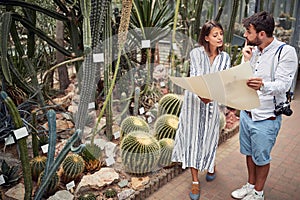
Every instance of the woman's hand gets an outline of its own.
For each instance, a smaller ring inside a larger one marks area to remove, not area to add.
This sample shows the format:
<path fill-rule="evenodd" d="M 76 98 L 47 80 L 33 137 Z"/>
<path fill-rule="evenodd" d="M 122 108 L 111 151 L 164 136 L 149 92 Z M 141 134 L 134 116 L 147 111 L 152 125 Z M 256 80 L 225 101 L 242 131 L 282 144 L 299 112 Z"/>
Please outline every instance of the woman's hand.
<path fill-rule="evenodd" d="M 212 102 L 212 100 L 205 98 L 201 98 L 203 97 L 198 96 L 201 100 L 203 102 L 206 104 Z"/>

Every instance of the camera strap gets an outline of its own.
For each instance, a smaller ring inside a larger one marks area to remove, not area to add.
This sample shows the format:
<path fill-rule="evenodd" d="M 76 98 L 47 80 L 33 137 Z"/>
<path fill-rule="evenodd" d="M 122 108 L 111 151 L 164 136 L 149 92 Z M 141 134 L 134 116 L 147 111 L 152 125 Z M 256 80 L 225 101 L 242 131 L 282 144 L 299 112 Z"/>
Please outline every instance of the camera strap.
<path fill-rule="evenodd" d="M 278 56 L 276 67 L 278 65 L 280 58 L 281 52 L 284 45 L 285 47 L 286 43 L 285 43 L 281 45 L 280 45 L 276 51 L 274 56 L 276 59 L 276 54 L 279 53 Z M 271 67 L 271 82 L 275 81 L 275 70 L 276 72 L 275 65 L 275 61 L 274 63 L 275 58 L 273 61 L 273 65 Z M 276 99 L 274 94 L 273 99 L 273 101 L 276 107 Z"/>

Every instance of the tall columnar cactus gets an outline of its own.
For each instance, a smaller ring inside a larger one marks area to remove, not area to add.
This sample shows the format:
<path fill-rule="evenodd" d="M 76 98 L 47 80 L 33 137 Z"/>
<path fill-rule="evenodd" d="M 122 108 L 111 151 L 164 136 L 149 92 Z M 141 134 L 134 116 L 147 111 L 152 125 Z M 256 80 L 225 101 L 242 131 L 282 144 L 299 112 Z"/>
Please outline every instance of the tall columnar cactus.
<path fill-rule="evenodd" d="M 161 115 L 156 121 L 154 125 L 155 135 L 155 137 L 159 140 L 163 138 L 168 138 L 175 139 L 176 131 L 178 127 L 179 118 L 175 115 L 167 114 L 163 114 L 165 115 Z"/>
<path fill-rule="evenodd" d="M 179 96 L 175 94 L 170 93 L 165 95 L 160 99 L 160 100 L 158 104 L 158 115 L 168 114 L 172 114 L 177 116 L 179 117 L 183 100 Z"/>
<path fill-rule="evenodd" d="M 52 177 L 56 172 L 70 150 L 71 151 L 77 153 L 81 152 L 85 145 L 81 144 L 81 145 L 77 147 L 73 147 L 73 145 L 80 137 L 81 132 L 78 128 L 75 132 L 67 142 L 57 157 L 54 162 L 55 147 L 56 145 L 56 115 L 54 111 L 50 109 L 47 113 L 49 128 L 49 144 L 47 158 L 46 167 L 44 172 L 45 172 L 42 179 L 39 187 L 34 197 L 35 200 L 40 200 L 45 191 L 46 191 Z"/>
<path fill-rule="evenodd" d="M 135 116 L 129 116 L 123 120 L 120 127 L 121 131 L 121 138 L 122 138 L 129 133 L 135 131 L 139 130 L 141 131 L 148 132 L 150 131 L 150 127 L 149 126 L 145 120 L 139 117 Z"/>
<path fill-rule="evenodd" d="M 69 154 L 65 159 L 62 164 L 63 174 L 64 180 L 66 183 L 77 178 L 78 177 L 82 174 L 85 168 L 85 164 L 83 159 L 80 155 L 76 154 Z"/>
<path fill-rule="evenodd" d="M 121 154 L 122 162 L 127 172 L 135 174 L 144 174 L 156 170 L 160 154 L 160 146 L 157 140 L 152 135 L 147 132 L 139 131 L 135 131 L 130 133 L 124 137 L 121 143 Z"/>
<path fill-rule="evenodd" d="M 135 89 L 134 98 L 134 108 L 133 113 L 136 117 L 138 114 L 139 105 L 140 93 L 140 87 L 136 87 Z"/>
<path fill-rule="evenodd" d="M 50 180 L 48 185 L 46 189 L 46 191 L 44 195 L 50 195 L 54 193 L 57 189 L 59 185 L 60 181 L 60 178 L 57 173 L 54 173 Z M 38 180 L 38 185 L 40 185 L 44 175 L 44 172 L 42 172 L 39 177 Z"/>
<path fill-rule="evenodd" d="M 47 157 L 45 156 L 37 156 L 33 158 L 30 162 L 32 176 L 33 180 L 37 181 L 41 172 L 43 172 L 45 168 L 46 164 Z"/>
<path fill-rule="evenodd" d="M 25 194 L 24 199 L 31 199 L 32 187 L 32 179 L 28 154 L 27 142 L 26 141 L 27 137 L 23 137 L 17 141 L 20 154 L 20 158 L 22 166 L 23 176 L 25 188 Z M 1 91 L 0 95 L 4 102 L 8 108 L 13 120 L 16 129 L 22 128 L 24 125 L 19 113 L 16 107 L 11 98 L 7 96 L 7 94 L 3 91 Z"/>
<path fill-rule="evenodd" d="M 160 156 L 159 160 L 158 165 L 163 167 L 170 166 L 172 163 L 171 159 L 173 148 L 174 150 L 175 141 L 172 139 L 168 138 L 164 138 L 160 140 L 159 139 L 159 143 L 161 150 Z"/>

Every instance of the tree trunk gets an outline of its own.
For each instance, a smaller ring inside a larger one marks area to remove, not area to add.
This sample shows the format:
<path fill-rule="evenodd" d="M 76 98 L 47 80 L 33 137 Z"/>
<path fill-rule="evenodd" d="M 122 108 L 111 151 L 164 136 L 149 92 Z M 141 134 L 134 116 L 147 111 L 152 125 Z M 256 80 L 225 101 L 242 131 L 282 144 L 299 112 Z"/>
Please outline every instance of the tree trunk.
<path fill-rule="evenodd" d="M 59 80 L 60 90 L 63 91 L 67 88 L 70 83 L 68 72 L 66 65 L 62 65 L 62 66 L 58 68 L 58 72 Z M 57 20 L 56 23 L 56 41 L 60 46 L 64 46 L 64 26 L 63 22 Z M 56 59 L 57 63 L 60 63 L 64 61 L 65 59 L 64 55 L 58 51 L 56 51 Z"/>

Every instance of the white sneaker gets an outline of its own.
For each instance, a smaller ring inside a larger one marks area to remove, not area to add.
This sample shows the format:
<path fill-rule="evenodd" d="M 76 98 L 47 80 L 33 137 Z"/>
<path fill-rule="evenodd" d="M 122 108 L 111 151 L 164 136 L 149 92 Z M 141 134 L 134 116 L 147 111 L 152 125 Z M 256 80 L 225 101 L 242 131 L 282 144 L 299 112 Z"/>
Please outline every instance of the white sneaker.
<path fill-rule="evenodd" d="M 264 195 L 260 196 L 262 195 L 258 195 L 255 191 L 253 191 L 250 193 L 241 200 L 264 200 Z"/>
<path fill-rule="evenodd" d="M 252 194 L 250 193 L 254 190 L 251 188 L 249 188 L 249 184 L 247 182 L 247 184 L 236 190 L 231 193 L 231 196 L 236 199 L 242 199 L 249 194 Z"/>

